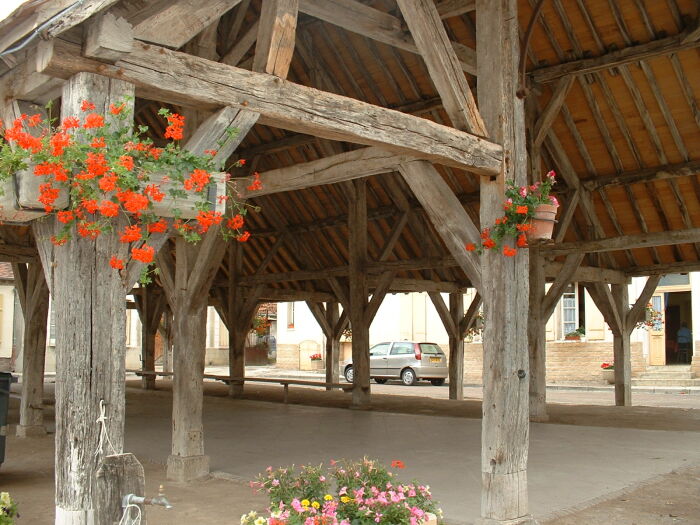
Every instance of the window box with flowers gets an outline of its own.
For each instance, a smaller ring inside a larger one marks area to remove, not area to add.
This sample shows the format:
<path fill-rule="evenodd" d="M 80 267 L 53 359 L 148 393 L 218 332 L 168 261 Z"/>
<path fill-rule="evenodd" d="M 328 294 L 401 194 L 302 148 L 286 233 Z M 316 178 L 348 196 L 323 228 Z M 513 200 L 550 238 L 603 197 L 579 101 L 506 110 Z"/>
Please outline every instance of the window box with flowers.
<path fill-rule="evenodd" d="M 312 370 L 316 370 L 323 369 L 324 366 L 323 357 L 321 353 L 315 353 L 310 355 L 311 368 Z"/>
<path fill-rule="evenodd" d="M 505 192 L 506 200 L 503 205 L 504 215 L 496 219 L 493 227 L 482 229 L 480 245 L 473 243 L 468 243 L 464 246 L 469 251 L 474 251 L 481 254 L 485 250 L 498 250 L 508 257 L 516 255 L 518 249 L 527 248 L 529 242 L 540 240 L 551 239 L 557 211 L 559 204 L 555 196 L 550 195 L 552 187 L 555 182 L 555 171 L 549 171 L 542 181 L 529 186 L 518 187 L 513 180 L 506 181 L 506 188 Z"/>
<path fill-rule="evenodd" d="M 126 216 L 129 223 L 119 233 L 120 242 L 131 245 L 130 257 L 148 265 L 142 274 L 142 282 L 147 282 L 149 267 L 154 261 L 155 249 L 147 243 L 151 234 L 164 232 L 171 226 L 188 241 L 196 242 L 214 225 L 220 226 L 223 237 L 245 242 L 251 234 L 243 229 L 247 207 L 235 199 L 235 188 L 228 183 L 229 175 L 218 173 L 217 151 L 213 149 L 197 155 L 181 147 L 178 141 L 183 138 L 184 117 L 163 109 L 158 113 L 168 121 L 165 136 L 169 141 L 163 148 L 155 146 L 146 126 L 131 127 L 133 99 L 126 98 L 120 105 L 112 104 L 106 114 L 99 114 L 91 101 L 83 101 L 80 115 L 65 117 L 59 125 L 51 118 L 23 115 L 0 129 L 5 140 L 0 145 L 0 192 L 4 190 L 0 203 L 0 220 L 24 221 L 51 214 L 64 226 L 51 240 L 55 245 L 64 245 L 74 234 L 94 240 L 104 232 L 113 230 L 117 217 Z M 113 254 L 108 263 L 116 270 L 124 270 L 127 262 Z M 250 188 L 260 188 L 260 182 L 257 175 Z M 172 224 L 162 217 L 173 217 Z"/>

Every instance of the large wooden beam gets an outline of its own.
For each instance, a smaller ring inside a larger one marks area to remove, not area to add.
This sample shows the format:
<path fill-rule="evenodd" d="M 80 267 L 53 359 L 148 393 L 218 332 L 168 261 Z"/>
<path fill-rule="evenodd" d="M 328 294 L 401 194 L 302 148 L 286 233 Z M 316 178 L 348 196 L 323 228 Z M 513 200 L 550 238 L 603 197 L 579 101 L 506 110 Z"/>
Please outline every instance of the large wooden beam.
<path fill-rule="evenodd" d="M 56 39 L 42 45 L 38 67 L 39 71 L 50 75 L 66 77 L 78 71 L 98 71 L 103 75 L 127 80 L 146 90 L 145 96 L 179 104 L 219 108 L 222 100 L 233 106 L 260 113 L 270 125 L 332 139 L 373 145 L 486 175 L 499 173 L 503 148 L 482 138 L 417 117 L 281 80 L 275 76 L 247 71 L 160 47 L 137 43 L 133 52 L 112 66 L 77 56 L 80 47 Z"/>
<path fill-rule="evenodd" d="M 579 266 L 571 278 L 572 282 L 604 282 L 610 284 L 628 284 L 630 280 L 626 273 L 618 270 L 613 270 L 606 268 L 602 268 L 591 266 Z M 561 272 L 565 263 L 555 262 L 544 262 L 545 275 L 549 279 L 555 279 Z"/>
<path fill-rule="evenodd" d="M 470 87 L 460 67 L 457 56 L 450 43 L 447 33 L 434 3 L 421 0 L 398 0 L 398 4 L 414 39 L 417 47 L 427 66 L 430 76 L 440 95 L 445 109 L 454 127 L 471 132 L 480 136 L 487 136 L 485 126 L 477 107 Z"/>
<path fill-rule="evenodd" d="M 700 242 L 700 227 L 691 229 L 630 235 L 596 240 L 564 243 L 542 247 L 548 255 L 556 255 L 574 253 L 592 253 L 645 248 Z"/>
<path fill-rule="evenodd" d="M 377 41 L 417 54 L 419 53 L 418 48 L 409 33 L 405 31 L 399 18 L 374 8 L 365 5 L 355 0 L 300 0 L 299 9 L 305 13 L 347 30 Z M 449 42 L 460 58 L 459 62 L 462 70 L 471 74 L 476 74 L 476 58 L 474 50 L 456 42 Z"/>
<path fill-rule="evenodd" d="M 476 10 L 476 0 L 441 0 L 435 3 L 438 11 L 438 12 L 443 19 L 461 15 Z"/>
<path fill-rule="evenodd" d="M 509 258 L 490 250 L 481 257 L 482 294 L 486 321 L 484 332 L 482 447 L 481 460 L 482 481 L 481 498 L 481 519 L 484 524 L 534 524 L 528 505 L 527 465 L 529 442 L 528 396 L 528 312 L 529 278 L 528 273 L 529 255 L 526 250 L 519 250 L 515 257 Z M 520 47 L 517 0 L 477 0 L 478 100 L 481 113 L 491 137 L 504 147 L 504 163 L 498 177 L 481 179 L 481 196 L 480 217 L 482 226 L 490 226 L 502 214 L 505 180 L 514 180 L 516 185 L 528 185 L 524 102 L 517 97 Z"/>
<path fill-rule="evenodd" d="M 696 261 L 684 261 L 680 262 L 643 266 L 638 266 L 626 269 L 626 275 L 631 277 L 640 276 L 663 275 L 677 273 L 685 273 L 697 271 L 700 271 L 700 262 Z"/>
<path fill-rule="evenodd" d="M 253 70 L 270 74 L 283 78 L 287 77 L 295 45 L 295 39 L 299 0 L 265 0 L 262 4 L 260 19 L 258 29 L 257 43 L 253 65 Z"/>
<path fill-rule="evenodd" d="M 690 162 L 643 169 L 611 176 L 607 177 L 598 177 L 586 180 L 581 184 L 588 190 L 592 191 L 612 186 L 622 186 L 639 183 L 643 183 L 694 176 L 700 174 L 700 161 L 690 161 Z"/>
<path fill-rule="evenodd" d="M 171 2 L 155 4 L 164 7 L 134 24 L 134 31 L 136 38 L 146 41 L 178 49 L 227 12 L 239 4 L 241 0 L 175 0 Z"/>
<path fill-rule="evenodd" d="M 568 75 L 581 75 L 609 69 L 615 67 L 640 61 L 659 56 L 675 53 L 700 46 L 700 41 L 684 41 L 686 34 L 681 34 L 615 50 L 597 57 L 574 60 L 551 66 L 541 67 L 530 71 L 531 78 L 536 82 L 542 83 L 551 82 Z"/>
<path fill-rule="evenodd" d="M 457 198 L 442 177 L 430 163 L 422 161 L 402 164 L 399 170 L 416 197 L 421 203 L 438 233 L 452 255 L 466 274 L 475 288 L 480 289 L 482 281 L 479 257 L 473 252 L 468 252 L 464 246 L 468 243 L 479 243 L 479 230 L 466 212 Z"/>
<path fill-rule="evenodd" d="M 242 198 L 251 198 L 264 195 L 307 188 L 313 186 L 331 184 L 374 175 L 396 171 L 401 163 L 412 159 L 407 156 L 400 156 L 373 146 L 335 155 L 317 160 L 261 173 L 260 178 L 263 189 L 255 190 L 240 189 Z"/>

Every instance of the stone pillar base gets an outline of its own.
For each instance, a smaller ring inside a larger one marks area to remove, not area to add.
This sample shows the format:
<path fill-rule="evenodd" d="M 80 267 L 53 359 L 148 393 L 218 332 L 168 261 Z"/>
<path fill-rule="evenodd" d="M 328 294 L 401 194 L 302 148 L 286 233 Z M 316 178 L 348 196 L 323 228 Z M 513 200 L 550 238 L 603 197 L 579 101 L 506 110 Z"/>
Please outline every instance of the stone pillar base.
<path fill-rule="evenodd" d="M 16 435 L 18 438 L 35 437 L 43 436 L 47 434 L 46 428 L 42 425 L 17 425 L 16 430 Z"/>
<path fill-rule="evenodd" d="M 474 525 L 538 525 L 538 523 L 531 515 L 527 515 L 519 518 L 508 520 L 500 520 L 488 518 L 481 518 L 476 521 Z"/>
<path fill-rule="evenodd" d="M 167 463 L 167 480 L 183 482 L 202 478 L 208 476 L 210 472 L 210 457 L 205 455 L 197 456 L 183 456 L 169 455 Z"/>

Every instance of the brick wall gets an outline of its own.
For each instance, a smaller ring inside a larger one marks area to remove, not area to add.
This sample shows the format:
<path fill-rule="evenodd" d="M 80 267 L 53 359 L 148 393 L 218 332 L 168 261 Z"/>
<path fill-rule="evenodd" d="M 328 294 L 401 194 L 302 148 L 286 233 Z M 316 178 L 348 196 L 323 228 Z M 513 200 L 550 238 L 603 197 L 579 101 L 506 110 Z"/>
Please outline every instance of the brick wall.
<path fill-rule="evenodd" d="M 613 362 L 613 343 L 609 342 L 547 343 L 547 383 L 576 382 L 592 382 L 599 383 L 603 381 L 600 365 L 604 362 Z M 464 371 L 464 379 L 466 384 L 481 384 L 483 360 L 481 344 L 465 344 Z M 640 376 L 646 370 L 646 361 L 642 353 L 642 345 L 639 341 L 631 344 L 632 364 L 632 377 Z"/>

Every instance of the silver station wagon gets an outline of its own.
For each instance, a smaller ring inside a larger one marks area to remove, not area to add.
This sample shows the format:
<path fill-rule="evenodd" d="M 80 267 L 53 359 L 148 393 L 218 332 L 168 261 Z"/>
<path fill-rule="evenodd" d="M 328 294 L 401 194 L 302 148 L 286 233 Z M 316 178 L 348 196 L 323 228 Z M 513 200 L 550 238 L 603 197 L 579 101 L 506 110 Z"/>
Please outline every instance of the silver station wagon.
<path fill-rule="evenodd" d="M 410 386 L 419 380 L 430 380 L 433 385 L 440 386 L 444 384 L 448 374 L 448 367 L 446 357 L 438 344 L 423 342 L 396 341 L 398 342 L 386 342 L 375 345 L 370 348 L 370 377 L 380 384 L 384 384 L 390 379 L 401 379 L 404 385 Z M 343 374 L 348 382 L 353 382 L 353 371 L 352 360 L 343 363 Z"/>

